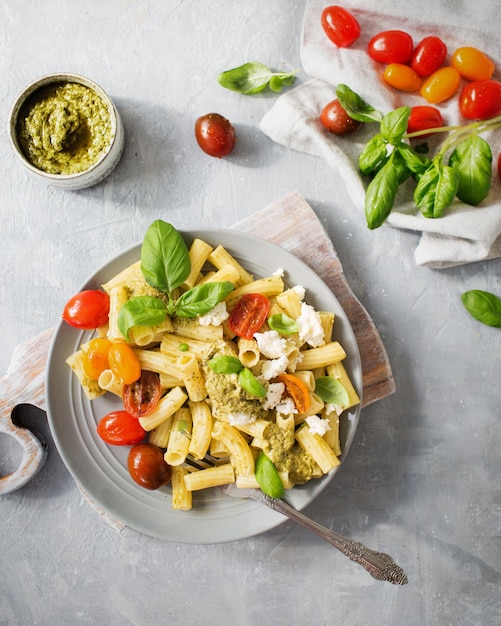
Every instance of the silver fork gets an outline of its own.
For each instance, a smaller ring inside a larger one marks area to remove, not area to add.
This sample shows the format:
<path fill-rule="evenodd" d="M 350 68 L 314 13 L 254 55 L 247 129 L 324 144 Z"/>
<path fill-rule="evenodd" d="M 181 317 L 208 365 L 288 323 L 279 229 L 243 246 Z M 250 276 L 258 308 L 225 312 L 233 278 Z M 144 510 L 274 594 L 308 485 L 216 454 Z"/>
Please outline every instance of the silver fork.
<path fill-rule="evenodd" d="M 238 488 L 234 483 L 215 487 L 221 492 L 228 496 L 240 498 L 249 498 L 263 504 L 271 509 L 280 513 L 307 529 L 318 535 L 346 556 L 363 567 L 376 579 L 398 585 L 405 585 L 409 581 L 404 571 L 394 560 L 391 556 L 385 553 L 372 550 L 361 543 L 347 538 L 310 519 L 290 505 L 285 500 L 271 497 L 259 489 Z M 212 460 L 206 457 L 201 461 L 188 457 L 186 463 L 198 469 L 203 469 L 215 464 Z"/>

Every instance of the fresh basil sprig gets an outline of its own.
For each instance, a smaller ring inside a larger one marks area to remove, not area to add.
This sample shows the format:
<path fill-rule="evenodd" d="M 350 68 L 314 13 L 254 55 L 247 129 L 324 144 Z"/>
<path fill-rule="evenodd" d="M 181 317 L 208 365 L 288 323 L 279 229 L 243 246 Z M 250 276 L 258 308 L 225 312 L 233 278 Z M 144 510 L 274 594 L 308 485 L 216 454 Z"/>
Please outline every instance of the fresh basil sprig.
<path fill-rule="evenodd" d="M 165 304 L 161 299 L 150 296 L 140 296 L 129 299 L 121 308 L 118 315 L 118 327 L 125 339 L 130 340 L 130 329 L 136 326 L 155 326 L 162 323 L 165 319 L 167 315 L 167 308 Z"/>
<path fill-rule="evenodd" d="M 281 498 L 285 492 L 284 486 L 277 469 L 273 462 L 266 456 L 264 452 L 261 452 L 258 456 L 255 463 L 255 477 L 262 491 L 267 495 L 273 498 Z"/>
<path fill-rule="evenodd" d="M 476 135 L 472 135 L 463 141 L 455 148 L 450 157 L 448 164 L 456 170 L 458 177 L 458 182 L 457 195 L 459 199 L 468 204 L 476 206 L 488 196 L 491 186 L 492 152 L 488 143 L 482 138 Z"/>
<path fill-rule="evenodd" d="M 268 86 L 274 92 L 280 92 L 283 86 L 290 86 L 294 83 L 298 70 L 291 72 L 273 72 L 270 68 L 263 64 L 258 62 L 249 62 L 237 67 L 220 73 L 218 77 L 218 82 L 227 89 L 247 95 L 255 94 L 263 91 Z"/>
<path fill-rule="evenodd" d="M 238 358 L 230 355 L 217 355 L 207 362 L 208 367 L 217 374 L 238 374 L 238 381 L 241 387 L 250 394 L 263 399 L 266 395 L 266 389 L 257 379 L 251 370 L 243 365 Z"/>
<path fill-rule="evenodd" d="M 330 376 L 323 376 L 325 377 L 320 377 L 316 380 L 315 389 L 315 393 L 325 402 L 343 407 L 344 408 L 348 406 L 349 400 L 348 392 L 339 380 Z"/>
<path fill-rule="evenodd" d="M 489 292 L 481 290 L 471 290 L 462 294 L 461 299 L 463 304 L 469 313 L 477 320 L 486 325 L 494 327 L 501 328 L 501 299 L 497 296 Z"/>

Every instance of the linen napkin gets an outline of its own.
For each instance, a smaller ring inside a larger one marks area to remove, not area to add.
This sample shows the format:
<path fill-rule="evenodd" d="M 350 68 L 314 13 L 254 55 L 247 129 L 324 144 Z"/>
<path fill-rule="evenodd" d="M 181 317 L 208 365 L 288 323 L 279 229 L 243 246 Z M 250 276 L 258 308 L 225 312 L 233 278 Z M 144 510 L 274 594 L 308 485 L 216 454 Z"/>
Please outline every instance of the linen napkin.
<path fill-rule="evenodd" d="M 308 0 L 305 9 L 301 46 L 301 59 L 304 70 L 310 79 L 281 95 L 261 121 L 260 127 L 271 139 L 287 147 L 325 159 L 341 176 L 356 207 L 363 211 L 367 182 L 358 171 L 358 157 L 366 141 L 379 131 L 378 124 L 367 124 L 354 134 L 340 138 L 325 131 L 319 121 L 319 115 L 325 105 L 336 97 L 335 90 L 339 83 L 346 84 L 384 114 L 399 106 L 406 105 L 429 104 L 418 94 L 406 94 L 387 87 L 381 77 L 385 67 L 371 60 L 367 53 L 367 44 L 373 36 L 384 30 L 396 29 L 408 31 L 416 45 L 426 36 L 435 35 L 441 37 L 448 47 L 447 65 L 452 51 L 461 46 L 474 46 L 484 51 L 496 65 L 495 79 L 499 79 L 501 67 L 501 38 L 497 31 L 497 3 L 479 0 L 451 2 L 432 0 L 410 3 L 406 0 L 394 0 L 389 8 L 379 0 L 347 0 L 341 5 L 356 16 L 361 26 L 361 36 L 350 48 L 338 49 L 326 36 L 321 26 L 320 18 L 322 11 L 329 3 L 324 0 Z M 490 195 L 479 206 L 473 207 L 456 200 L 443 217 L 433 219 L 423 217 L 412 200 L 413 185 L 409 180 L 399 191 L 394 208 L 387 222 L 391 226 L 418 232 L 420 236 L 414 255 L 417 265 L 442 268 L 501 257 L 501 182 L 498 177 L 496 165 L 501 146 L 501 129 L 481 134 L 490 144 L 493 155 L 493 173 Z M 449 100 L 436 106 L 440 109 L 447 125 L 468 123 L 460 115 L 458 107 L 459 92 Z M 432 155 L 445 136 L 438 135 L 428 140 Z M 355 217 L 365 221 L 364 214 Z"/>

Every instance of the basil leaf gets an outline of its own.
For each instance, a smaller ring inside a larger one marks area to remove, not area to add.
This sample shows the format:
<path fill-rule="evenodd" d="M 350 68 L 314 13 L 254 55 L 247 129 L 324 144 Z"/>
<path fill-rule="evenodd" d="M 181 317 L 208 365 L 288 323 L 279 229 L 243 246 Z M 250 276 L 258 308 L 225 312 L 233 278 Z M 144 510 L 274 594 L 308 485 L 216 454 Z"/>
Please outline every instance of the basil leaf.
<path fill-rule="evenodd" d="M 174 306 L 175 315 L 181 318 L 193 318 L 199 315 L 203 315 L 209 312 L 231 292 L 234 288 L 233 283 L 227 281 L 225 282 L 216 282 L 199 285 L 183 293 L 176 302 Z"/>
<path fill-rule="evenodd" d="M 371 175 L 380 170 L 389 157 L 388 152 L 388 141 L 387 143 L 379 133 L 370 139 L 365 145 L 359 157 L 359 168 L 362 174 Z"/>
<path fill-rule="evenodd" d="M 392 111 L 385 115 L 381 123 L 380 130 L 381 136 L 392 145 L 397 146 L 406 132 L 411 109 L 407 106 L 403 106 Z"/>
<path fill-rule="evenodd" d="M 239 373 L 243 369 L 243 365 L 238 358 L 230 355 L 218 355 L 209 360 L 207 364 L 211 370 L 218 374 L 228 374 Z"/>
<path fill-rule="evenodd" d="M 297 71 L 291 72 L 273 72 L 270 68 L 263 64 L 258 62 L 250 62 L 221 73 L 218 77 L 218 82 L 227 89 L 247 95 L 255 94 L 263 91 L 269 85 L 271 90 L 278 93 L 284 85 L 290 86 L 294 82 Z"/>
<path fill-rule="evenodd" d="M 257 397 L 262 398 L 266 397 L 266 391 L 263 385 L 259 382 L 250 369 L 245 367 L 239 373 L 238 380 L 241 387 L 250 394 Z"/>
<path fill-rule="evenodd" d="M 403 159 L 408 169 L 409 170 L 414 173 L 418 173 L 423 172 L 430 163 L 430 159 L 422 156 L 414 150 L 407 144 L 403 142 L 398 144 L 397 149 L 400 155 Z"/>
<path fill-rule="evenodd" d="M 349 401 L 348 393 L 345 388 L 339 380 L 330 376 L 325 376 L 323 377 L 319 377 L 316 381 L 315 388 L 315 392 L 324 402 L 332 404 L 338 405 L 344 408 L 348 405 Z"/>
<path fill-rule="evenodd" d="M 187 247 L 181 235 L 172 225 L 161 220 L 156 220 L 149 227 L 144 238 L 141 251 L 141 270 L 147 283 L 163 292 L 170 294 L 174 289 L 182 284 L 190 272 L 191 264 Z"/>
<path fill-rule="evenodd" d="M 154 326 L 163 322 L 167 315 L 167 309 L 165 303 L 160 299 L 150 296 L 139 296 L 127 300 L 121 308 L 119 312 L 117 321 L 119 330 L 125 339 L 130 340 L 129 332 L 132 327 L 139 326 Z"/>
<path fill-rule="evenodd" d="M 439 218 L 443 213 L 452 203 L 455 197 L 458 185 L 458 176 L 456 170 L 449 166 L 443 166 L 441 158 L 433 160 L 430 165 L 420 177 L 414 192 L 414 201 L 424 216 L 430 218 Z"/>
<path fill-rule="evenodd" d="M 478 290 L 472 290 L 462 294 L 461 299 L 463 304 L 470 314 L 477 320 L 484 324 L 494 327 L 501 328 L 501 299 L 495 295 L 486 291 Z"/>
<path fill-rule="evenodd" d="M 363 122 L 380 122 L 383 118 L 382 114 L 377 110 L 366 102 L 355 92 L 351 88 L 344 84 L 340 84 L 336 89 L 336 94 L 341 105 L 346 112 L 352 119 Z"/>
<path fill-rule="evenodd" d="M 455 148 L 450 157 L 448 164 L 458 172 L 458 188 L 456 194 L 460 200 L 468 204 L 476 206 L 488 196 L 491 187 L 492 165 L 492 152 L 488 143 L 482 138 L 476 135 L 472 135 L 463 141 Z"/>
<path fill-rule="evenodd" d="M 264 452 L 261 452 L 258 456 L 255 463 L 255 477 L 262 491 L 267 495 L 273 498 L 280 498 L 285 494 L 285 489 L 277 469 L 273 462 L 266 456 Z"/>
<path fill-rule="evenodd" d="M 400 169 L 394 166 L 393 155 L 378 172 L 368 186 L 366 191 L 365 202 L 365 211 L 368 228 L 372 230 L 381 226 L 389 215 L 393 206 L 399 185 Z"/>
<path fill-rule="evenodd" d="M 284 314 L 279 313 L 273 315 L 268 318 L 268 324 L 271 329 L 279 333 L 284 335 L 297 333 L 299 329 L 297 322 L 295 320 Z"/>

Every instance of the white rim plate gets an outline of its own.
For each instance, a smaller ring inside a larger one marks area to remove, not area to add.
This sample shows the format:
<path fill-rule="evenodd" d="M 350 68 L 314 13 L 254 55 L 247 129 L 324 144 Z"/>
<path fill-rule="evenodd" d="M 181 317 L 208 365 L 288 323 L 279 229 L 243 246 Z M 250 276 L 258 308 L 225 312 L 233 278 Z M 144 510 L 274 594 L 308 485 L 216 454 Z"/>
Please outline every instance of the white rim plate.
<path fill-rule="evenodd" d="M 183 543 L 206 544 L 232 541 L 256 535 L 277 526 L 285 520 L 283 516 L 254 501 L 227 497 L 212 489 L 194 494 L 192 511 L 174 511 L 171 507 L 170 486 L 151 492 L 138 486 L 129 476 L 126 465 L 128 447 L 108 446 L 96 434 L 96 425 L 105 414 L 122 407 L 120 400 L 108 394 L 90 402 L 86 398 L 76 377 L 65 362 L 67 357 L 92 336 L 92 332 L 76 330 L 61 320 L 56 329 L 49 353 L 46 380 L 46 396 L 49 425 L 60 455 L 76 482 L 92 501 L 115 519 L 135 530 L 154 537 Z M 335 312 L 334 338 L 346 349 L 347 357 L 343 362 L 359 395 L 362 391 L 362 369 L 355 335 L 341 306 L 326 284 L 303 262 L 277 245 L 242 232 L 220 229 L 180 231 L 188 244 L 197 236 L 214 246 L 221 244 L 251 273 L 258 277 L 269 276 L 279 268 L 285 269 L 284 280 L 288 286 L 301 285 L 306 289 L 306 301 L 317 309 Z M 140 244 L 117 256 L 93 275 L 80 289 L 96 289 L 120 271 L 140 258 Z M 312 501 L 326 486 L 335 472 L 289 491 L 284 498 L 299 510 Z M 340 434 L 343 452 L 341 460 L 345 458 L 354 437 L 360 414 L 360 405 L 342 413 Z"/>

